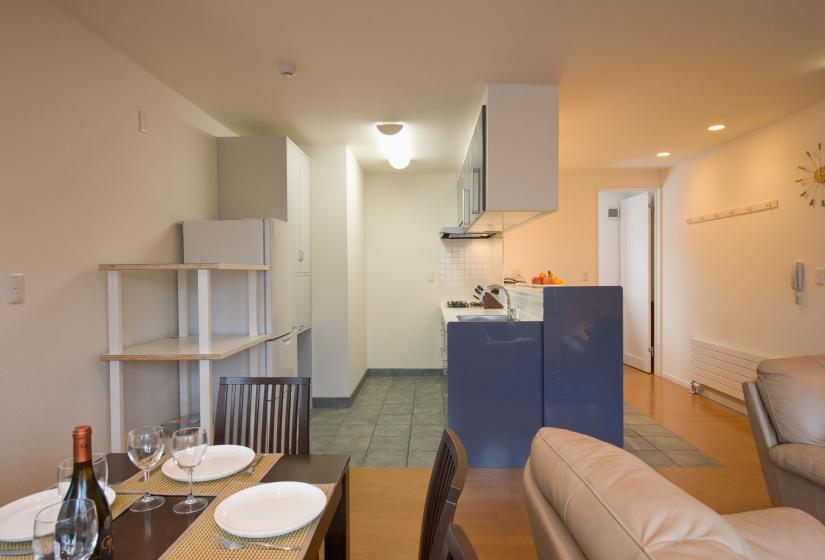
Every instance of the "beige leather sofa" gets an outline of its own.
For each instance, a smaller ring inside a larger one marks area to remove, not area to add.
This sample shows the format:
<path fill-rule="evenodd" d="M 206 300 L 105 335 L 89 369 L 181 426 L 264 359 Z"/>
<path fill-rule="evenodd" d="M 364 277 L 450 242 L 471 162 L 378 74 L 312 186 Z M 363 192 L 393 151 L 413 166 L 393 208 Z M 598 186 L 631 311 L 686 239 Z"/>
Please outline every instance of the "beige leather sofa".
<path fill-rule="evenodd" d="M 590 437 L 561 429 L 544 428 L 535 436 L 524 475 L 524 489 L 531 526 L 539 558 L 558 560 L 729 560 L 810 560 L 825 557 L 825 526 L 798 509 L 778 508 L 721 516 L 674 485 L 630 453 Z"/>
<path fill-rule="evenodd" d="M 765 360 L 758 365 L 757 382 L 743 384 L 748 413 L 764 476 L 773 505 L 794 507 L 804 510 L 825 524 L 825 355 Z"/>

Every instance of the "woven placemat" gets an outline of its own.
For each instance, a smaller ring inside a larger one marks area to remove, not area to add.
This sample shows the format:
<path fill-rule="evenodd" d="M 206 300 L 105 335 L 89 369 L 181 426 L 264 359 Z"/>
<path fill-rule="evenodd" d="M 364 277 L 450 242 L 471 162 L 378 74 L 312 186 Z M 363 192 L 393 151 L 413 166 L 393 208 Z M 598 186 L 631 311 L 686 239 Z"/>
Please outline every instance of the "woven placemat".
<path fill-rule="evenodd" d="M 123 513 L 136 501 L 142 496 L 131 494 L 118 494 L 112 506 L 112 518 L 115 519 Z M 24 549 L 31 550 L 32 546 L 32 541 L 24 541 L 20 542 L 0 542 L 0 555 L 8 555 L 9 552 L 18 551 Z M 22 555 L 7 556 L 22 560 L 33 559 L 33 554 L 24 554 Z"/>
<path fill-rule="evenodd" d="M 302 560 L 305 556 L 308 547 L 322 515 L 301 529 L 285 535 L 264 539 L 244 539 L 226 533 L 218 527 L 214 519 L 214 511 L 223 500 L 239 491 L 256 485 L 256 483 L 232 483 L 202 512 L 198 518 L 167 550 L 159 560 L 179 560 L 196 558 L 200 560 L 217 560 L 227 558 L 228 553 L 240 560 Z M 237 542 L 264 542 L 289 547 L 302 547 L 297 551 L 283 551 L 254 547 L 248 547 L 235 551 L 229 551 L 216 544 L 212 537 L 217 533 Z M 316 484 L 327 496 L 327 502 L 335 487 L 335 484 Z"/>
<path fill-rule="evenodd" d="M 230 476 L 213 481 L 197 482 L 193 483 L 193 493 L 197 496 L 216 496 L 222 493 L 223 489 L 230 483 L 239 482 L 255 483 L 260 481 L 269 471 L 283 454 L 263 454 L 261 459 L 250 474 L 246 474 L 245 470 Z M 188 492 L 188 483 L 175 481 L 163 474 L 161 468 L 155 468 L 150 474 L 149 478 L 150 492 L 154 494 L 174 496 L 185 496 Z M 143 494 L 144 490 L 143 472 L 139 472 L 128 479 L 112 487 L 119 493 L 132 494 Z"/>

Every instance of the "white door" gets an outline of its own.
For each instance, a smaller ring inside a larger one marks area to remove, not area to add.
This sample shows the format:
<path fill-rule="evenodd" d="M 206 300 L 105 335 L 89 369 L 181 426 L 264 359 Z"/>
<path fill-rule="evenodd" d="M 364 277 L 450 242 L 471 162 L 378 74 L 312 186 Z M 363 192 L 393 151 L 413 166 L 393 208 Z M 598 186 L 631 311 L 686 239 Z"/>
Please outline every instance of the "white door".
<path fill-rule="evenodd" d="M 626 198 L 620 202 L 620 276 L 623 289 L 624 327 L 624 363 L 648 373 L 652 371 L 652 268 L 651 264 L 652 250 L 652 214 L 650 206 L 650 193 L 643 193 Z"/>

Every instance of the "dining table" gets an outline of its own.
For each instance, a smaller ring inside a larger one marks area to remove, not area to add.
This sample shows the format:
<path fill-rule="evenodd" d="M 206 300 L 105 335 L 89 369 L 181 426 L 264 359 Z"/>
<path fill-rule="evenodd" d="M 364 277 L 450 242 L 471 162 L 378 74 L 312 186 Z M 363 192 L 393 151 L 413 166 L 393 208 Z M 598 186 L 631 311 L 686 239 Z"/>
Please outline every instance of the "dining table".
<path fill-rule="evenodd" d="M 262 478 L 261 483 L 288 481 L 296 481 L 311 484 L 327 484 L 334 485 L 306 551 L 305 559 L 316 559 L 323 546 L 325 560 L 349 560 L 349 457 L 345 455 L 306 454 L 308 455 L 283 455 Z M 203 511 L 187 515 L 179 515 L 172 511 L 174 504 L 185 499 L 181 496 L 166 496 L 166 502 L 159 508 L 146 512 L 127 511 L 113 520 L 112 531 L 117 560 L 156 560 L 180 537 L 183 532 L 199 518 Z M 113 453 L 108 455 L 109 481 L 113 485 L 126 480 L 138 472 L 125 453 Z M 226 558 L 233 558 L 232 551 L 226 550 Z"/>

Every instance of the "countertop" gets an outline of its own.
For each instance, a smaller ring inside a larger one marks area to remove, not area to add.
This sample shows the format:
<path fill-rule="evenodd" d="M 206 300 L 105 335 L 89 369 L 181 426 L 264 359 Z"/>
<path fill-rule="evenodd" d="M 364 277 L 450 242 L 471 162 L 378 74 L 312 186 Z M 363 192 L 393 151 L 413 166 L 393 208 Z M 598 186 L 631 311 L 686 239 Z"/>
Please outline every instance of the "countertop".
<path fill-rule="evenodd" d="M 458 315 L 506 315 L 506 309 L 486 309 L 479 307 L 455 308 L 448 308 L 445 301 L 441 301 L 441 310 L 444 323 L 454 322 L 458 321 Z"/>

